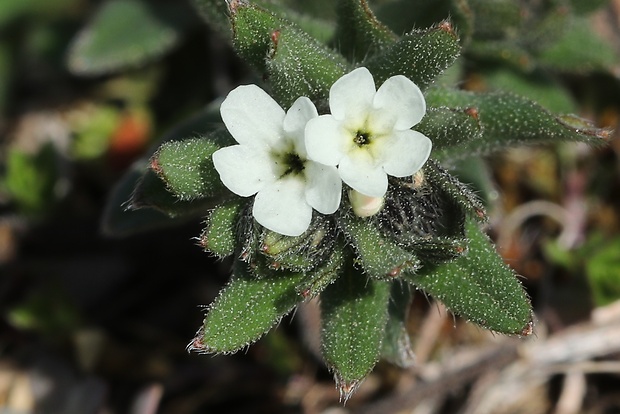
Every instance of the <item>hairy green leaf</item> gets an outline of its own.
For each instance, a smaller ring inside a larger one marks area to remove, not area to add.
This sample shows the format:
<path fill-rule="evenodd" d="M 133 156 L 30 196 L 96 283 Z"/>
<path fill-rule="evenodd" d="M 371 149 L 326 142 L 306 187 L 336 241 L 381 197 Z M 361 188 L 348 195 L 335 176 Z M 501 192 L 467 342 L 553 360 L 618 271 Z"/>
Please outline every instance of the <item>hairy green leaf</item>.
<path fill-rule="evenodd" d="M 469 220 L 467 224 L 467 235 L 469 239 L 469 248 L 468 253 L 452 262 L 436 266 L 425 266 L 415 275 L 405 272 L 404 279 L 441 301 L 453 312 L 485 328 L 507 334 L 530 335 L 532 326 L 532 311 L 530 302 L 514 271 L 504 264 L 502 259 L 493 248 L 491 242 L 474 221 Z"/>
<path fill-rule="evenodd" d="M 409 334 L 407 330 L 407 319 L 413 296 L 409 285 L 400 280 L 396 280 L 391 283 L 390 299 L 388 309 L 388 320 L 386 325 L 385 334 L 382 346 L 381 355 L 382 358 L 400 367 L 406 368 L 414 364 L 415 358 L 411 345 Z"/>
<path fill-rule="evenodd" d="M 297 292 L 296 288 L 305 276 L 304 273 L 274 272 L 268 277 L 257 279 L 250 274 L 247 263 L 237 261 L 234 266 L 232 279 L 209 307 L 204 323 L 193 342 L 189 345 L 190 350 L 206 353 L 233 353 L 253 343 L 280 321 L 282 317 L 291 311 L 302 299 Z"/>
<path fill-rule="evenodd" d="M 248 4 L 238 4 L 231 7 L 231 19 L 233 26 L 233 44 L 237 53 L 255 68 L 266 76 L 272 87 L 272 92 L 276 100 L 287 109 L 299 96 L 306 96 L 323 107 L 327 107 L 326 99 L 331 85 L 346 72 L 347 64 L 344 59 L 310 36 L 294 24 L 264 9 Z"/>
<path fill-rule="evenodd" d="M 403 249 L 395 242 L 383 236 L 377 227 L 377 223 L 372 219 L 363 218 L 356 216 L 349 211 L 342 211 L 337 220 L 339 225 L 352 245 L 357 255 L 357 259 L 363 270 L 371 277 L 375 279 L 390 279 L 395 277 L 405 270 L 414 272 L 420 267 L 420 261 L 414 254 Z"/>
<path fill-rule="evenodd" d="M 241 209 L 242 210 L 244 203 L 241 199 L 235 199 L 217 206 L 209 215 L 206 222 L 206 226 L 200 237 L 200 246 L 221 258 L 234 254 L 236 246 L 236 229 Z"/>
<path fill-rule="evenodd" d="M 455 108 L 477 108 L 479 120 L 482 130 L 482 136 L 478 139 L 443 149 L 440 154 L 441 159 L 447 161 L 456 160 L 472 156 L 486 154 L 513 146 L 528 144 L 549 143 L 564 141 L 580 141 L 592 144 L 601 145 L 610 133 L 606 130 L 593 128 L 575 128 L 563 120 L 564 117 L 558 117 L 551 114 L 539 105 L 525 98 L 508 93 L 495 93 L 481 94 L 444 88 L 434 88 L 426 92 L 427 106 L 443 106 Z"/>
<path fill-rule="evenodd" d="M 374 55 L 387 46 L 396 42 L 397 36 L 393 32 L 380 22 L 376 18 L 370 9 L 366 0 L 339 0 L 337 10 L 337 28 L 335 42 L 341 53 L 346 56 L 349 60 L 356 61 L 361 61 Z"/>
<path fill-rule="evenodd" d="M 343 274 L 337 281 L 326 288 L 321 295 L 322 341 L 322 353 L 328 365 L 333 372 L 342 397 L 347 400 L 360 383 L 371 371 L 379 358 L 388 316 L 387 310 L 389 301 L 390 283 L 369 279 L 351 263 L 347 263 Z"/>
<path fill-rule="evenodd" d="M 213 164 L 212 156 L 215 151 L 221 148 L 236 143 L 225 129 L 220 129 L 205 136 L 192 138 L 181 141 L 173 141 L 164 143 L 151 158 L 151 168 L 164 182 L 168 190 L 174 194 L 179 200 L 188 201 L 216 196 L 226 191 Z"/>
<path fill-rule="evenodd" d="M 428 109 L 424 117 L 420 123 L 414 127 L 416 130 L 422 133 L 431 139 L 433 144 L 433 148 L 432 157 L 441 160 L 443 159 L 443 151 L 450 151 L 451 148 L 465 143 L 479 139 L 482 135 L 482 131 L 478 116 L 477 108 L 455 109 L 444 107 L 434 107 Z"/>
<path fill-rule="evenodd" d="M 406 76 L 419 86 L 423 90 L 434 81 L 436 77 L 453 64 L 460 53 L 459 39 L 448 21 L 444 21 L 430 29 L 422 31 L 414 31 L 405 35 L 398 41 L 362 63 L 374 74 L 376 84 L 380 84 L 390 77 L 398 74 Z"/>

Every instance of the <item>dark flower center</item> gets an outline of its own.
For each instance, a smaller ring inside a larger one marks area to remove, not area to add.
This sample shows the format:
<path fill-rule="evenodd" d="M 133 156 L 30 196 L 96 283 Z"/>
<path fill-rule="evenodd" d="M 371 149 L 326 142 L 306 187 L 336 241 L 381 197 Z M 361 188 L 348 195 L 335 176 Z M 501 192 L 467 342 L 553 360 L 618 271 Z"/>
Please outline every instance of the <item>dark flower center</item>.
<path fill-rule="evenodd" d="M 298 154 L 291 152 L 283 155 L 282 160 L 285 167 L 282 177 L 292 174 L 297 175 L 302 173 L 305 167 L 305 161 L 300 158 Z"/>
<path fill-rule="evenodd" d="M 354 143 L 360 147 L 364 146 L 369 144 L 371 140 L 371 136 L 368 132 L 362 131 L 357 131 L 354 139 Z"/>

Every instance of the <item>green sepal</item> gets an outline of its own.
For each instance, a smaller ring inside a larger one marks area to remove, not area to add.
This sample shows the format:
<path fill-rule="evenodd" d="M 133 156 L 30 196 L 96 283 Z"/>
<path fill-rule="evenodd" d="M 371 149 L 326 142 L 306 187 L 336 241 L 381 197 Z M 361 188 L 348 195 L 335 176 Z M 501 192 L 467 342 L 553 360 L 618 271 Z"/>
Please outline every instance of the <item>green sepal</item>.
<path fill-rule="evenodd" d="M 460 47 L 459 40 L 449 21 L 443 21 L 432 28 L 422 31 L 414 31 L 405 35 L 398 41 L 363 63 L 374 76 L 376 84 L 380 85 L 391 76 L 400 75 L 406 76 L 423 90 L 429 85 L 447 68 L 453 64 L 460 53 Z"/>
<path fill-rule="evenodd" d="M 271 42 L 269 50 L 264 50 L 263 57 L 267 78 L 272 87 L 272 92 L 276 100 L 285 108 L 290 107 L 298 97 L 305 96 L 317 103 L 320 109 L 327 109 L 327 98 L 330 88 L 335 81 L 347 72 L 347 62 L 339 55 L 333 52 L 298 28 L 290 23 L 286 26 L 281 22 L 272 22 L 261 35 L 270 37 Z"/>
<path fill-rule="evenodd" d="M 189 350 L 205 353 L 233 353 L 249 345 L 257 340 L 279 322 L 281 318 L 292 310 L 302 299 L 298 294 L 296 288 L 304 277 L 304 273 L 274 272 L 271 276 L 259 279 L 251 275 L 245 262 L 236 261 L 233 270 L 233 276 L 228 284 L 209 307 L 203 325 L 190 345 Z"/>
<path fill-rule="evenodd" d="M 319 267 L 307 273 L 305 279 L 298 285 L 297 290 L 300 295 L 306 300 L 313 298 L 320 294 L 324 289 L 335 281 L 339 277 L 345 262 L 345 248 L 342 243 L 337 243 L 328 259 Z"/>
<path fill-rule="evenodd" d="M 273 87 L 273 93 L 277 101 L 284 107 L 288 107 L 300 96 L 307 96 L 312 99 L 325 98 L 332 84 L 346 72 L 347 65 L 344 59 L 310 36 L 293 23 L 257 6 L 247 3 L 235 2 L 230 5 L 231 22 L 233 29 L 233 46 L 239 55 L 261 73 L 266 75 Z"/>
<path fill-rule="evenodd" d="M 145 64 L 158 58 L 173 48 L 180 40 L 184 32 L 194 23 L 191 10 L 180 5 L 161 1 L 129 0 L 108 0 L 102 4 L 92 20 L 78 34 L 70 46 L 67 63 L 70 70 L 75 74 L 90 75 L 98 75 Z"/>
<path fill-rule="evenodd" d="M 437 236 L 425 238 L 415 238 L 407 242 L 407 249 L 414 252 L 425 263 L 439 264 L 445 262 L 453 260 L 467 253 L 468 245 L 467 240 L 464 235 L 460 237 L 456 235 L 451 237 L 445 236 Z"/>
<path fill-rule="evenodd" d="M 271 260 L 276 267 L 281 267 L 288 270 L 299 271 L 309 271 L 320 264 L 329 257 L 333 248 L 336 239 L 333 221 L 322 215 L 315 214 L 309 227 L 302 235 L 294 237 L 282 235 L 264 228 L 260 242 L 260 251 Z"/>
<path fill-rule="evenodd" d="M 372 370 L 379 358 L 388 316 L 388 309 L 390 283 L 367 278 L 357 266 L 350 262 L 345 265 L 343 274 L 332 284 L 327 287 L 320 296 L 322 330 L 321 328 L 322 354 L 328 366 L 333 372 L 341 397 L 347 400 L 363 380 Z"/>
<path fill-rule="evenodd" d="M 481 94 L 444 88 L 434 88 L 427 91 L 426 95 L 427 105 L 432 106 L 444 106 L 456 108 L 477 108 L 480 124 L 482 128 L 482 136 L 478 139 L 448 148 L 444 148 L 441 154 L 442 160 L 448 161 L 461 159 L 471 156 L 483 155 L 513 146 L 529 144 L 552 143 L 563 141 L 579 141 L 601 146 L 609 135 L 609 131 L 592 127 L 586 128 L 573 128 L 563 120 L 564 116 L 555 116 L 539 105 L 525 98 L 509 93 L 499 92 L 495 93 Z"/>
<path fill-rule="evenodd" d="M 376 19 L 366 0 L 339 0 L 337 7 L 337 28 L 335 38 L 335 43 L 338 47 L 341 53 L 351 61 L 361 61 L 374 55 L 387 46 L 396 42 L 397 36 L 388 28 Z"/>
<path fill-rule="evenodd" d="M 236 227 L 239 219 L 239 215 L 245 203 L 242 199 L 234 199 L 218 206 L 211 211 L 206 221 L 206 226 L 200 237 L 200 245 L 205 249 L 219 257 L 222 258 L 233 254 L 236 248 L 237 236 Z"/>
<path fill-rule="evenodd" d="M 410 285 L 400 280 L 396 280 L 391 283 L 390 298 L 388 308 L 388 317 L 381 352 L 381 358 L 400 367 L 405 368 L 412 366 L 415 360 L 407 327 L 407 320 L 410 308 L 413 298 L 412 290 Z"/>
<path fill-rule="evenodd" d="M 488 219 L 484 205 L 480 199 L 468 186 L 461 182 L 455 177 L 433 160 L 429 159 L 423 168 L 424 173 L 427 179 L 435 186 L 439 188 L 455 203 L 459 206 L 472 218 L 481 223 L 485 223 Z"/>
<path fill-rule="evenodd" d="M 529 299 L 513 270 L 508 267 L 497 253 L 486 235 L 481 231 L 476 222 L 469 219 L 466 226 L 469 242 L 468 253 L 452 262 L 436 266 L 430 265 L 424 267 L 416 274 L 404 273 L 403 278 L 442 302 L 454 313 L 485 328 L 502 333 L 527 336 L 532 332 L 532 311 Z"/>
<path fill-rule="evenodd" d="M 228 191 L 220 180 L 219 175 L 214 166 L 212 158 L 213 153 L 219 149 L 236 143 L 227 130 L 222 128 L 204 136 L 192 138 L 181 141 L 173 141 L 164 143 L 151 158 L 150 167 L 162 180 L 165 184 L 167 189 L 176 196 L 179 200 L 188 201 L 207 198 L 217 196 Z"/>
<path fill-rule="evenodd" d="M 415 126 L 416 130 L 422 133 L 431 139 L 433 143 L 432 156 L 437 159 L 442 160 L 444 150 L 450 151 L 450 148 L 460 145 L 466 142 L 474 141 L 482 136 L 481 126 L 478 117 L 478 110 L 475 108 L 456 109 L 444 107 L 434 107 L 428 109 L 421 122 Z"/>
<path fill-rule="evenodd" d="M 337 222 L 356 253 L 356 260 L 367 275 L 374 279 L 383 280 L 390 280 L 397 276 L 404 271 L 416 272 L 420 265 L 420 260 L 411 252 L 404 250 L 395 242 L 383 236 L 377 226 L 376 221 L 372 218 L 362 218 L 353 214 L 350 209 L 342 206 Z"/>

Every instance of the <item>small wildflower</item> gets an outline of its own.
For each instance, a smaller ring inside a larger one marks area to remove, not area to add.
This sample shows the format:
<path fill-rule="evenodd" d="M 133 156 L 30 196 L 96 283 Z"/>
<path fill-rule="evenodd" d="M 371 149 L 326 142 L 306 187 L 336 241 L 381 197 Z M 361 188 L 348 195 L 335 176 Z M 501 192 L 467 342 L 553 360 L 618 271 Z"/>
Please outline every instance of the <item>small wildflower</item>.
<path fill-rule="evenodd" d="M 304 139 L 304 129 L 308 121 L 318 116 L 316 108 L 308 98 L 300 96 L 286 113 L 266 92 L 254 85 L 245 85 L 232 90 L 222 104 L 220 110 L 223 121 L 232 136 L 239 144 L 220 149 L 213 154 L 213 162 L 225 186 L 238 195 L 248 197 L 256 194 L 252 214 L 257 222 L 272 231 L 289 236 L 298 236 L 308 229 L 312 217 L 312 208 L 323 214 L 333 214 L 340 204 L 342 183 L 336 168 L 308 160 Z"/>
<path fill-rule="evenodd" d="M 343 181 L 353 189 L 365 195 L 373 197 L 383 197 L 387 190 L 388 182 L 387 175 L 402 177 L 412 175 L 422 167 L 428 158 L 432 147 L 430 139 L 421 133 L 410 129 L 422 119 L 426 111 L 426 104 L 421 91 L 411 80 L 401 75 L 394 76 L 388 79 L 376 90 L 373 77 L 366 68 L 361 67 L 338 79 L 330 89 L 329 102 L 331 114 L 311 119 L 306 126 L 306 147 L 310 158 L 325 165 L 337 166 L 339 174 Z"/>

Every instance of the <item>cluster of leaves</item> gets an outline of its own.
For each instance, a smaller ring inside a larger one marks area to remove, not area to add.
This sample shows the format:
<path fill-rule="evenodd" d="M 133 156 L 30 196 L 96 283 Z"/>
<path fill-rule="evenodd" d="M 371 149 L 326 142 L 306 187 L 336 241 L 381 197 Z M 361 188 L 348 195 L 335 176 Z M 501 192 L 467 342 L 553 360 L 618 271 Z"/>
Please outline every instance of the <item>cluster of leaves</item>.
<path fill-rule="evenodd" d="M 424 30 L 415 30 L 400 36 L 378 20 L 364 1 L 346 0 L 339 1 L 330 40 L 311 35 L 324 27 L 324 20 L 302 19 L 274 2 L 264 5 L 272 10 L 242 1 L 222 2 L 199 0 L 195 3 L 212 26 L 226 31 L 231 24 L 233 49 L 262 76 L 271 95 L 286 109 L 298 96 L 308 96 L 324 113 L 331 83 L 358 65 L 365 65 L 373 74 L 378 85 L 394 74 L 403 74 L 423 88 L 429 111 L 417 129 L 434 141 L 433 158 L 413 179 L 392 179 L 383 210 L 370 220 L 353 215 L 346 200 L 336 214 L 329 216 L 316 215 L 308 231 L 297 237 L 285 237 L 262 228 L 251 218 L 251 200 L 238 198 L 223 188 L 210 157 L 217 149 L 235 142 L 217 120 L 217 103 L 206 115 L 174 130 L 148 162 L 136 164 L 111 201 L 106 221 L 108 233 L 121 233 L 209 214 L 200 244 L 219 257 L 234 256 L 233 274 L 229 283 L 209 308 L 205 321 L 189 349 L 207 353 L 232 353 L 257 340 L 298 304 L 320 295 L 322 326 L 322 353 L 346 399 L 381 357 L 404 366 L 412 361 L 405 321 L 413 289 L 420 289 L 444 302 L 454 312 L 486 328 L 507 334 L 528 335 L 532 328 L 531 304 L 512 270 L 503 263 L 478 225 L 486 219 L 484 208 L 473 192 L 442 167 L 464 158 L 486 154 L 510 146 L 562 140 L 597 142 L 605 133 L 570 115 L 555 116 L 530 100 L 506 92 L 482 94 L 459 90 L 449 84 L 444 71 L 455 64 L 464 48 L 451 23 L 445 20 Z M 129 190 L 133 192 L 125 210 L 118 207 Z M 201 126 L 206 135 L 187 137 Z"/>

